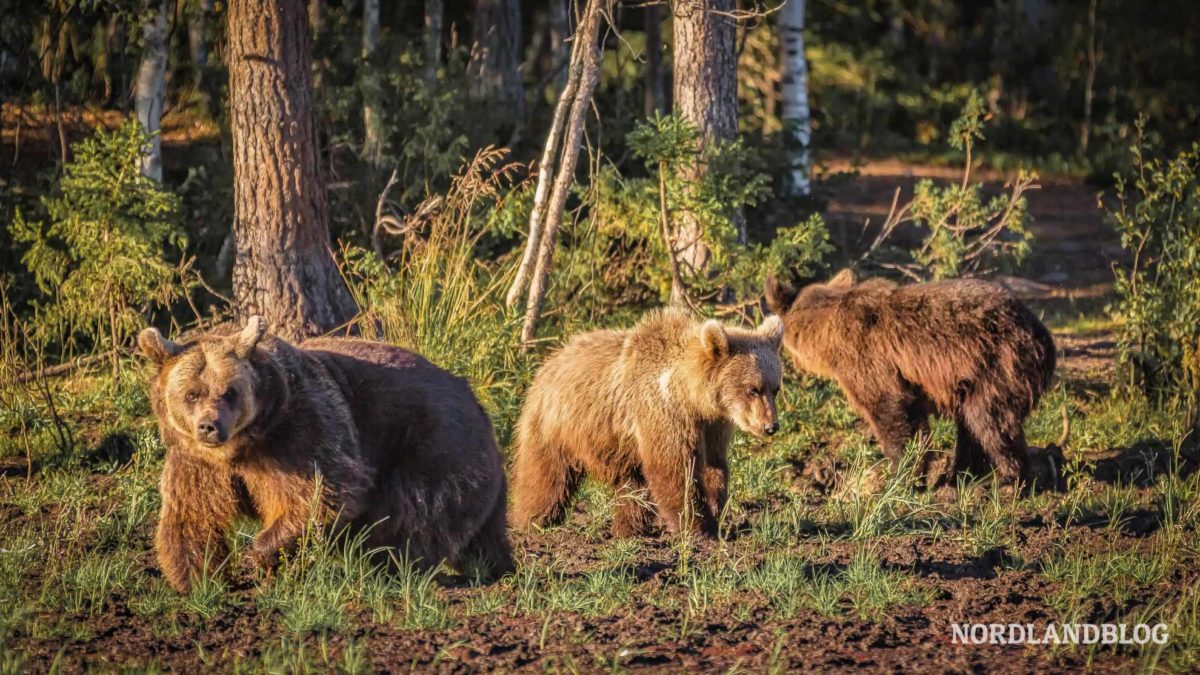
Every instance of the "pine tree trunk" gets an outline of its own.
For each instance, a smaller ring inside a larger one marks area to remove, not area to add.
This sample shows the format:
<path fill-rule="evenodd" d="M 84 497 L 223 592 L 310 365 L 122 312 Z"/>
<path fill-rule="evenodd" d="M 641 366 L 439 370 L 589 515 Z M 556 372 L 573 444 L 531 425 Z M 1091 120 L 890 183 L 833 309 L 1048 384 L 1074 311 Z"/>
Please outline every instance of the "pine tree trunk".
<path fill-rule="evenodd" d="M 811 161 L 810 157 L 811 129 L 808 96 L 808 72 L 803 39 L 805 0 L 787 0 L 779 14 L 781 81 L 781 117 L 784 145 L 789 167 L 789 178 L 786 189 L 790 196 L 807 196 L 811 194 Z"/>
<path fill-rule="evenodd" d="M 444 16 L 444 5 L 443 0 L 425 0 L 424 7 L 424 23 L 425 27 L 424 40 L 424 65 L 425 79 L 427 83 L 433 83 L 436 79 L 437 72 L 441 65 L 441 53 Z"/>
<path fill-rule="evenodd" d="M 495 106 L 492 110 L 506 113 L 499 117 L 519 128 L 524 120 L 524 90 L 520 70 L 522 51 L 520 0 L 475 0 L 473 21 L 473 44 L 468 70 L 469 94 L 472 99 Z"/>
<path fill-rule="evenodd" d="M 734 140 L 737 134 L 736 24 L 731 15 L 736 8 L 735 0 L 679 0 L 674 3 L 673 32 L 674 60 L 673 103 L 678 114 L 698 127 L 702 133 L 701 148 L 717 140 Z M 681 261 L 696 273 L 705 273 L 709 267 L 711 254 L 703 238 L 701 224 L 689 213 L 680 213 L 678 234 Z M 733 214 L 742 239 L 745 239 L 744 222 L 740 214 Z"/>
<path fill-rule="evenodd" d="M 363 0 L 363 32 L 362 59 L 364 71 L 361 79 L 362 85 L 364 134 L 363 157 L 372 168 L 378 169 L 381 160 L 382 144 L 382 134 L 380 114 L 378 108 L 381 83 L 375 68 L 371 62 L 371 57 L 378 45 L 380 32 L 379 13 L 379 0 Z"/>
<path fill-rule="evenodd" d="M 203 77 L 208 58 L 207 31 L 206 27 L 208 14 L 212 11 L 212 0 L 192 0 L 189 4 L 187 22 L 187 31 L 189 55 L 193 72 L 193 84 L 198 87 L 202 84 Z"/>
<path fill-rule="evenodd" d="M 646 60 L 644 78 L 644 114 L 649 118 L 657 112 L 664 112 L 666 108 L 664 78 L 662 58 L 662 45 L 661 32 L 662 14 L 658 5 L 648 5 L 643 9 L 645 38 L 645 56 Z"/>
<path fill-rule="evenodd" d="M 231 0 L 228 7 L 228 39 L 234 175 L 234 229 L 236 244 L 233 283 L 239 316 L 263 315 L 275 333 L 292 339 L 327 332 L 348 322 L 357 310 L 330 252 L 324 186 L 319 174 L 318 147 L 311 77 L 311 52 L 304 0 Z"/>
<path fill-rule="evenodd" d="M 161 0 L 154 15 L 144 27 L 144 47 L 135 88 L 135 106 L 137 119 L 147 133 L 152 134 L 149 150 L 142 160 L 142 174 L 160 183 L 163 179 L 162 168 L 160 129 L 164 102 L 164 85 L 168 54 L 168 4 L 166 0 Z"/>

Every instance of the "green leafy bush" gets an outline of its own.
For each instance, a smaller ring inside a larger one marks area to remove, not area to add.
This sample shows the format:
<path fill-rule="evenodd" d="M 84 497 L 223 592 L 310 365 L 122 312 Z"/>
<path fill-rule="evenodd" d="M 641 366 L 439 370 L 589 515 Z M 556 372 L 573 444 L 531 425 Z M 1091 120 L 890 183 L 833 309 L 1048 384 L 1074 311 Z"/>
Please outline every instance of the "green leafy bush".
<path fill-rule="evenodd" d="M 177 197 L 140 173 L 140 162 L 149 138 L 135 121 L 130 121 L 113 132 L 103 131 L 73 146 L 74 160 L 66 166 L 64 176 L 51 194 L 41 199 L 46 221 L 30 220 L 18 211 L 9 227 L 14 240 L 28 247 L 21 259 L 45 295 L 37 325 L 47 339 L 69 340 L 77 332 L 90 340 L 93 347 L 117 349 L 125 345 L 132 334 L 145 325 L 145 313 L 151 306 L 167 306 L 184 292 L 178 269 L 165 259 L 166 247 L 182 248 L 184 241 L 175 220 L 180 205 Z"/>
<path fill-rule="evenodd" d="M 689 294 L 710 296 L 719 288 L 729 289 L 742 298 L 757 294 L 764 270 L 785 266 L 811 272 L 829 250 L 827 229 L 819 215 L 813 215 L 792 226 L 780 228 L 770 245 L 741 242 L 736 214 L 743 208 L 755 206 L 770 195 L 770 179 L 761 169 L 759 158 L 739 140 L 699 149 L 700 131 L 691 123 L 676 116 L 657 115 L 637 124 L 626 140 L 636 157 L 644 161 L 649 177 L 626 177 L 608 167 L 595 176 L 586 200 L 590 206 L 589 221 L 598 240 L 592 242 L 594 255 L 606 258 L 603 282 L 616 292 L 629 297 L 632 279 L 649 288 L 659 301 L 670 296 L 672 263 L 667 247 L 669 238 L 677 255 L 686 244 L 682 223 L 686 218 L 699 225 L 699 235 L 711 255 L 707 269 L 679 268 Z"/>
<path fill-rule="evenodd" d="M 1170 159 L 1148 158 L 1140 135 L 1132 147 L 1132 173 L 1116 179 L 1117 206 L 1109 215 L 1121 236 L 1123 246 L 1133 257 L 1132 266 L 1116 278 L 1117 299 L 1112 309 L 1121 324 L 1118 348 L 1128 386 L 1140 387 L 1161 400 L 1171 399 L 1193 400 L 1200 385 L 1200 358 L 1197 353 L 1200 336 L 1200 180 L 1200 143 Z"/>
<path fill-rule="evenodd" d="M 964 168 L 960 182 L 940 185 L 928 179 L 917 182 L 911 202 L 891 211 L 869 254 L 882 266 L 897 269 L 916 279 L 940 279 L 980 275 L 997 270 L 1014 268 L 1029 254 L 1032 235 L 1028 230 L 1029 215 L 1023 192 L 1036 188 L 1036 175 L 1020 172 L 1005 186 L 1009 191 L 985 200 L 983 183 L 971 183 L 972 151 L 976 140 L 983 140 L 983 124 L 986 119 L 984 101 L 977 92 L 968 97 L 959 119 L 952 123 L 949 133 L 951 146 L 964 154 Z M 921 243 L 913 248 L 881 246 L 904 224 L 917 228 L 922 237 Z"/>

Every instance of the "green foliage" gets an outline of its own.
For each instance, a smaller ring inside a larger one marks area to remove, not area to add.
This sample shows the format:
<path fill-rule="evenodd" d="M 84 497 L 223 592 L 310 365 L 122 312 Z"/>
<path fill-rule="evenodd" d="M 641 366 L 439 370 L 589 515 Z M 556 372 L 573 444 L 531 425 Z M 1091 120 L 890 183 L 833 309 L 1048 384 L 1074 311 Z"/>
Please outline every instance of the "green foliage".
<path fill-rule="evenodd" d="M 780 228 L 770 244 L 741 243 L 736 213 L 758 204 L 770 194 L 770 182 L 757 155 L 740 140 L 700 147 L 700 132 L 695 125 L 677 116 L 656 115 L 637 124 L 626 140 L 635 156 L 643 162 L 651 177 L 624 177 L 613 168 L 603 169 L 595 178 L 587 197 L 590 206 L 589 219 L 599 240 L 592 243 L 594 255 L 606 256 L 605 282 L 625 293 L 630 279 L 637 279 L 661 299 L 669 297 L 671 280 L 667 244 L 664 238 L 662 199 L 664 195 L 669 234 L 676 255 L 687 243 L 681 224 L 686 221 L 699 225 L 699 236 L 712 254 L 708 269 L 692 269 L 685 265 L 680 269 L 690 293 L 709 296 L 718 288 L 729 288 L 742 298 L 757 293 L 764 271 L 784 266 L 812 272 L 831 249 L 823 220 L 815 213 L 795 225 Z M 616 265 L 611 253 L 620 251 Z"/>
<path fill-rule="evenodd" d="M 1029 254 L 1032 235 L 1027 228 L 1030 218 L 1024 191 L 1036 188 L 1036 175 L 1021 172 L 1008 183 L 1009 191 L 986 200 L 983 184 L 970 182 L 974 141 L 983 139 L 983 124 L 986 119 L 982 98 L 975 91 L 967 98 L 960 116 L 950 126 L 950 144 L 964 153 L 965 163 L 961 181 L 943 185 L 927 179 L 917 182 L 912 200 L 890 214 L 870 253 L 883 265 L 900 269 L 910 276 L 920 279 L 940 279 L 981 275 L 992 271 L 1012 269 Z M 921 245 L 911 250 L 880 246 L 901 226 L 907 224 L 918 227 L 924 236 Z"/>
<path fill-rule="evenodd" d="M 28 247 L 22 259 L 47 298 L 40 325 L 65 336 L 77 330 L 89 338 L 96 347 L 121 348 L 145 322 L 145 312 L 152 307 L 168 305 L 183 293 L 178 271 L 165 259 L 166 247 L 182 248 L 184 242 L 176 221 L 179 199 L 140 172 L 140 161 L 149 139 L 136 122 L 130 121 L 114 132 L 103 131 L 73 146 L 75 157 L 52 195 L 41 198 L 47 222 L 28 220 L 19 211 L 10 226 L 13 238 Z"/>
<path fill-rule="evenodd" d="M 1132 267 L 1118 276 L 1115 287 L 1117 300 L 1111 309 L 1120 321 L 1118 352 L 1129 376 L 1124 385 L 1139 387 L 1156 399 L 1193 400 L 1200 387 L 1200 179 L 1200 144 L 1169 159 L 1150 158 L 1140 135 L 1132 147 L 1132 175 L 1117 175 L 1117 205 L 1109 217 L 1121 235 L 1122 245 L 1133 257 Z"/>

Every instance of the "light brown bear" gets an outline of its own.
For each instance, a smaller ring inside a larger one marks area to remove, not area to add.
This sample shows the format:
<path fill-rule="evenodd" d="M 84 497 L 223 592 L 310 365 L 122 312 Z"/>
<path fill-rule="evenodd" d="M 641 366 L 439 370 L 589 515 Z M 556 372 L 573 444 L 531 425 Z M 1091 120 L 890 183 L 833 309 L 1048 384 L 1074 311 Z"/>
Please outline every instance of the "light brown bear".
<path fill-rule="evenodd" d="M 616 537 L 644 533 L 651 524 L 653 513 L 646 502 L 646 490 L 665 526 L 714 535 L 727 494 L 727 448 L 733 424 L 758 437 L 774 434 L 778 427 L 775 399 L 782 378 L 779 356 L 782 322 L 771 316 L 755 331 L 728 327 L 715 320 L 698 322 L 680 309 L 651 312 L 630 330 L 601 330 L 577 336 L 545 362 L 532 383 L 518 424 L 514 465 L 514 522 L 519 526 L 559 522 L 584 472 L 617 490 L 618 499 L 612 528 Z"/>
<path fill-rule="evenodd" d="M 898 462 L 910 438 L 929 431 L 929 415 L 935 413 L 949 417 L 957 423 L 957 443 L 953 461 L 938 460 L 932 451 L 922 458 L 922 468 L 931 487 L 951 479 L 957 472 L 967 470 L 979 475 L 993 467 L 1003 481 L 1023 483 L 1031 477 L 1022 423 L 1052 382 L 1056 357 L 1052 335 L 1024 305 L 999 285 L 978 280 L 955 280 L 902 286 L 876 278 L 859 283 L 852 272 L 845 269 L 826 284 L 812 284 L 797 290 L 768 278 L 765 295 L 769 308 L 785 320 L 784 346 L 799 370 L 838 381 L 851 405 L 867 419 L 886 456 Z"/>
<path fill-rule="evenodd" d="M 256 315 L 239 331 L 218 331 L 181 344 L 166 339 L 153 327 L 139 334 L 140 348 L 156 367 L 149 394 L 168 453 L 161 482 L 162 505 L 156 539 L 158 561 L 171 587 L 185 592 L 204 567 L 220 564 L 228 553 L 225 536 L 233 518 L 243 513 L 259 517 L 264 522 L 246 557 L 249 564 L 269 567 L 301 536 L 316 503 L 321 523 L 370 527 L 368 545 L 395 547 L 430 567 L 444 560 L 455 567 L 474 560 L 496 576 L 514 569 L 506 529 L 506 483 L 492 427 L 466 382 L 441 370 L 423 358 L 399 347 L 353 339 L 313 339 L 296 346 L 266 333 L 266 322 Z"/>

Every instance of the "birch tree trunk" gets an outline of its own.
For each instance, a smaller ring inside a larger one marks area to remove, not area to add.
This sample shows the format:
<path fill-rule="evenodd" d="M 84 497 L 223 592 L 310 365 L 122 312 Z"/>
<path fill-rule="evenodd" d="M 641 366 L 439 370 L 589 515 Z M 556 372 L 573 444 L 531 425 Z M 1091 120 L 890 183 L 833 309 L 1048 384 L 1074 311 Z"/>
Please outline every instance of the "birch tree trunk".
<path fill-rule="evenodd" d="M 148 152 L 143 156 L 141 170 L 144 175 L 158 182 L 163 180 L 160 131 L 164 100 L 164 85 L 168 54 L 168 0 L 159 0 L 157 10 L 144 28 L 144 46 L 135 87 L 135 107 L 137 119 L 147 133 L 152 135 Z"/>
<path fill-rule="evenodd" d="M 736 22 L 731 15 L 736 8 L 735 0 L 678 0 L 672 4 L 674 12 L 673 23 L 674 65 L 673 102 L 677 113 L 701 131 L 701 150 L 716 141 L 735 139 L 737 134 Z M 712 254 L 703 238 L 702 224 L 692 215 L 686 212 L 679 215 L 678 235 L 680 244 L 680 260 L 695 273 L 705 273 L 709 267 Z M 739 213 L 733 215 L 743 242 L 745 238 L 744 221 Z M 687 178 L 698 180 L 702 174 L 698 174 Z"/>
<path fill-rule="evenodd" d="M 531 251 L 536 250 L 536 262 L 531 276 L 521 339 L 524 348 L 529 348 L 535 339 L 553 262 L 558 230 L 563 218 L 566 202 L 574 180 L 585 120 L 598 79 L 603 46 L 600 31 L 604 18 L 610 14 L 615 0 L 588 0 L 576 31 L 567 86 L 556 110 L 554 123 L 542 159 L 558 157 L 558 167 L 550 183 L 550 175 L 553 165 L 539 167 L 546 177 L 539 175 L 538 192 L 542 192 L 544 207 L 540 204 L 536 192 L 534 209 L 531 214 L 530 237 L 525 254 L 532 257 Z M 545 195 L 544 185 L 549 185 L 549 196 Z"/>
<path fill-rule="evenodd" d="M 441 52 L 444 15 L 444 5 L 443 0 L 425 0 L 424 7 L 424 62 L 425 80 L 429 85 L 435 81 L 437 72 L 441 65 Z"/>
<path fill-rule="evenodd" d="M 379 16 L 379 0 L 363 0 L 363 31 L 362 60 L 363 74 L 361 79 L 362 83 L 364 133 L 363 157 L 372 168 L 378 169 L 380 163 L 382 146 L 382 134 L 380 116 L 378 107 L 381 83 L 371 58 L 378 44 L 380 31 Z"/>
<path fill-rule="evenodd" d="M 789 179 L 785 187 L 790 197 L 809 196 L 811 192 L 811 156 L 810 152 L 811 134 L 810 111 L 808 99 L 808 69 L 804 51 L 803 29 L 804 25 L 805 0 L 788 0 L 781 9 L 779 15 L 781 79 L 781 109 L 780 116 L 783 129 L 783 138 L 789 169 Z"/>
<path fill-rule="evenodd" d="M 324 184 L 319 174 L 318 145 L 311 76 L 311 43 L 306 27 L 305 0 L 231 0 L 227 8 L 229 81 L 234 174 L 234 229 L 236 245 L 233 282 L 238 315 L 263 314 L 276 334 L 292 339 L 324 333 L 348 322 L 356 314 L 356 306 L 341 277 L 330 250 Z"/>

